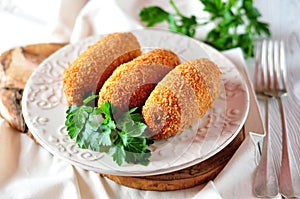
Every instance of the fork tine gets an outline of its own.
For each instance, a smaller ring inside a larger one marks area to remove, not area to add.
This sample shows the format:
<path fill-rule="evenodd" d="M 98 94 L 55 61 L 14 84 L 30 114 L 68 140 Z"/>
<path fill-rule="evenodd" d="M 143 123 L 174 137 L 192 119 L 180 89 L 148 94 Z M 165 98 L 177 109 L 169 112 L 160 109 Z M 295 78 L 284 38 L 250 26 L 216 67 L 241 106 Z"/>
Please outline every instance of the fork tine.
<path fill-rule="evenodd" d="M 261 80 L 260 76 L 261 72 L 261 42 L 258 42 L 255 50 L 255 63 L 254 80 L 254 87 L 257 93 L 258 92 L 262 92 L 261 85 Z"/>
<path fill-rule="evenodd" d="M 267 83 L 268 76 L 267 78 L 268 67 L 267 50 L 267 41 L 265 40 L 263 40 L 261 48 L 261 78 L 262 89 L 263 91 L 266 90 L 268 82 Z"/>
<path fill-rule="evenodd" d="M 286 64 L 285 49 L 284 42 L 282 41 L 280 41 L 280 57 L 279 55 L 280 59 L 280 70 L 282 82 L 282 88 L 285 92 L 286 90 Z"/>
<path fill-rule="evenodd" d="M 281 62 L 280 64 L 281 59 L 280 52 L 280 46 L 279 48 L 280 43 L 278 41 L 274 41 L 274 80 L 273 78 L 274 84 L 274 88 L 277 89 L 275 90 L 280 89 L 280 84 L 279 86 L 280 82 L 279 81 L 281 76 L 280 73 L 280 68 Z"/>
<path fill-rule="evenodd" d="M 274 59 L 277 59 L 274 56 L 273 43 L 270 39 L 268 42 L 267 40 L 267 88 L 270 90 L 272 90 L 274 86 L 273 82 L 274 78 Z"/>

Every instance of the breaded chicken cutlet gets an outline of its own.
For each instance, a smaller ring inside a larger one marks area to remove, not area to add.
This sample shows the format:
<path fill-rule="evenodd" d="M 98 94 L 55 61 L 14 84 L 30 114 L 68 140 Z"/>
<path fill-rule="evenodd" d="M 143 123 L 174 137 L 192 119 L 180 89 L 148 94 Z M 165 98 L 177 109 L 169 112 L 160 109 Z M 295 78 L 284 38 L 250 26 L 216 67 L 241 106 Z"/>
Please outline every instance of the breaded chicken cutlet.
<path fill-rule="evenodd" d="M 126 111 L 134 107 L 142 107 L 151 92 L 157 84 L 165 75 L 179 64 L 180 64 L 180 60 L 175 53 L 169 50 L 165 49 L 155 49 L 136 58 L 131 61 L 126 63 L 119 66 L 107 80 L 104 84 L 99 93 L 99 97 L 98 106 L 107 100 L 111 102 L 114 106 L 118 107 L 119 113 Z"/>
<path fill-rule="evenodd" d="M 116 33 L 110 34 L 104 37 L 94 44 L 90 46 L 71 63 L 65 70 L 63 76 L 63 87 L 69 104 L 81 105 L 84 98 L 88 96 L 85 95 L 92 93 L 98 93 L 100 89 L 106 80 L 119 65 L 127 62 L 135 58 L 141 54 L 140 46 L 135 36 L 131 33 Z"/>
<path fill-rule="evenodd" d="M 142 114 L 145 121 L 151 131 L 151 136 L 155 139 L 164 139 L 176 135 L 196 122 L 206 111 L 212 107 L 213 103 L 218 97 L 220 94 L 220 89 L 221 73 L 217 65 L 208 59 L 204 58 L 188 61 L 181 64 L 171 71 L 162 79 L 151 93 L 142 109 Z"/>

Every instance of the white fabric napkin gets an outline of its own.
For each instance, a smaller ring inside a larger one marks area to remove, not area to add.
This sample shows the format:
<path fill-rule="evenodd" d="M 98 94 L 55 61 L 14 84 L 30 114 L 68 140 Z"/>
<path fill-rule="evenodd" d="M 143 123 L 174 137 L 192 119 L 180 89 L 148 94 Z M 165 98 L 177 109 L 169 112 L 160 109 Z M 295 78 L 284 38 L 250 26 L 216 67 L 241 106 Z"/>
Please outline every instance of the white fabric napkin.
<path fill-rule="evenodd" d="M 73 166 L 68 163 L 53 156 L 46 150 L 26 136 L 20 134 L 11 128 L 2 120 L 0 121 L 0 198 L 55 198 L 59 199 L 70 198 L 149 198 L 251 198 L 256 198 L 252 193 L 252 176 L 257 163 L 257 157 L 256 142 L 262 138 L 253 134 L 247 135 L 246 139 L 228 164 L 215 180 L 208 183 L 204 186 L 198 186 L 184 190 L 164 192 L 148 191 L 143 191 L 125 187 L 105 178 L 101 177 L 96 173 Z M 104 34 L 117 31 L 128 31 L 144 26 L 138 20 L 136 11 L 140 9 L 142 5 L 160 4 L 168 10 L 168 4 L 163 1 L 149 1 L 141 3 L 141 1 L 133 0 L 124 1 L 118 0 L 112 0 L 108 1 L 100 0 L 90 0 L 79 13 L 78 17 L 74 19 L 80 7 L 84 5 L 85 0 L 77 0 L 82 4 L 71 3 L 74 1 L 66 0 L 61 0 L 59 12 L 65 14 L 58 14 L 57 26 L 53 28 L 50 34 L 58 36 L 61 38 L 75 42 L 85 37 L 96 34 Z M 224 53 L 227 57 L 232 60 L 241 71 L 245 78 L 247 78 L 247 74 L 242 54 L 239 49 L 235 49 Z M 188 6 L 184 3 L 180 5 L 187 10 L 193 11 L 194 6 Z M 261 132 L 258 126 L 257 132 Z M 164 24 L 160 28 L 165 28 Z"/>
<path fill-rule="evenodd" d="M 126 31 L 141 28 L 143 28 L 145 24 L 140 21 L 138 14 L 143 7 L 154 6 L 158 5 L 162 8 L 167 11 L 174 12 L 174 10 L 171 6 L 168 1 L 160 0 L 159 1 L 155 0 L 139 1 L 141 0 L 112 0 L 108 1 L 100 0 L 90 0 L 86 6 L 80 12 L 78 17 L 75 22 L 73 32 L 71 38 L 71 42 L 75 42 L 80 39 L 91 35 L 98 34 L 102 34 L 114 32 L 119 31 Z M 197 0 L 182 1 L 180 0 L 174 0 L 175 4 L 179 7 L 183 14 L 199 16 L 201 19 L 205 19 L 208 16 L 207 13 L 201 11 L 203 7 L 201 3 Z M 202 26 L 195 36 L 198 39 L 203 39 L 207 32 L 212 26 L 212 24 L 208 24 L 202 28 Z M 166 23 L 162 23 L 155 26 L 164 29 L 168 29 Z"/>
<path fill-rule="evenodd" d="M 71 33 L 73 32 L 73 27 L 78 14 L 78 13 L 89 0 L 42 0 L 44 1 L 36 0 L 0 0 L 0 23 L 1 27 L 0 48 L 0 53 L 11 48 L 18 46 L 36 43 L 53 42 L 66 42 L 70 40 Z"/>

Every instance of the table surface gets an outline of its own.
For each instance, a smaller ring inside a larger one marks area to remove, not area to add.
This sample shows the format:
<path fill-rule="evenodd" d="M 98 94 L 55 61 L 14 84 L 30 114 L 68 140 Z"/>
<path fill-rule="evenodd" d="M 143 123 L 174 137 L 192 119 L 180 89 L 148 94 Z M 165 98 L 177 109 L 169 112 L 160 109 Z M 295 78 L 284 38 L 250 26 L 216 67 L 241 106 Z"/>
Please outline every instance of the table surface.
<path fill-rule="evenodd" d="M 269 0 L 265 1 L 255 1 L 257 8 L 261 11 L 263 20 L 269 22 L 273 39 L 280 39 L 284 40 L 286 44 L 287 60 L 287 87 L 288 93 L 287 98 L 284 103 L 284 106 L 287 119 L 287 128 L 290 135 L 290 140 L 293 147 L 293 151 L 298 163 L 300 163 L 300 143 L 299 145 L 300 136 L 299 131 L 300 125 L 299 121 L 300 117 L 300 49 L 300 21 L 296 19 L 299 17 L 298 9 L 300 8 L 300 1 L 295 0 L 281 1 L 278 0 L 274 1 Z M 276 101 L 274 99 L 271 103 L 270 118 L 271 130 L 276 132 L 273 136 L 278 149 L 280 149 L 281 138 L 280 125 L 280 118 L 279 109 Z M 253 60 L 248 65 L 250 71 L 253 71 Z M 280 157 L 277 155 L 276 162 L 277 167 L 279 167 Z M 264 114 L 264 104 L 260 102 L 262 114 Z"/>

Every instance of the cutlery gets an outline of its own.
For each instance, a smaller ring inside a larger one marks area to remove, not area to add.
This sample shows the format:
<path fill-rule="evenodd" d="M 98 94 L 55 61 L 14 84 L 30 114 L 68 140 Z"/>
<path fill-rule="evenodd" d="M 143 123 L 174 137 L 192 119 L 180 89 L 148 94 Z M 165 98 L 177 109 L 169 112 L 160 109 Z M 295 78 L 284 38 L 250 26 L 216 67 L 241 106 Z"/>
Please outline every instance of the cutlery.
<path fill-rule="evenodd" d="M 283 196 L 288 198 L 293 197 L 300 197 L 300 177 L 299 172 L 297 169 L 299 165 L 296 164 L 295 157 L 293 153 L 289 139 L 289 135 L 287 131 L 283 100 L 284 97 L 287 96 L 286 79 L 286 68 L 285 51 L 285 47 L 283 41 L 269 41 L 270 50 L 272 50 L 272 45 L 273 47 L 274 73 L 275 77 L 274 78 L 274 87 L 267 92 L 266 93 L 275 98 L 279 105 L 279 109 L 281 117 L 282 135 L 282 153 L 281 166 L 279 180 L 279 191 Z"/>
<path fill-rule="evenodd" d="M 265 106 L 265 136 L 264 138 L 262 152 L 260 161 L 256 169 L 254 177 L 254 182 L 253 186 L 255 195 L 259 197 L 274 197 L 278 195 L 279 189 L 277 176 L 274 162 L 273 157 L 272 142 L 269 130 L 269 110 L 268 112 L 269 104 L 269 100 L 271 96 L 265 92 L 272 89 L 271 79 L 271 75 L 273 78 L 273 71 L 270 67 L 274 68 L 273 65 L 273 61 L 271 55 L 267 54 L 272 50 L 270 46 L 267 49 L 267 41 L 265 40 L 258 44 L 256 51 L 256 57 L 254 79 L 254 86 L 258 99 L 264 100 Z"/>
<path fill-rule="evenodd" d="M 289 135 L 287 131 L 283 100 L 286 95 L 287 97 L 286 78 L 286 70 L 285 49 L 284 42 L 282 41 L 263 40 L 257 49 L 257 57 L 256 61 L 254 85 L 259 98 L 263 98 L 265 100 L 265 104 L 266 114 L 265 112 L 266 132 L 265 141 L 261 161 L 258 166 L 254 182 L 254 191 L 258 197 L 274 197 L 278 192 L 285 197 L 299 197 L 300 193 L 300 177 L 297 165 L 295 161 L 295 157 L 291 148 Z M 282 129 L 282 155 L 280 173 L 278 183 L 272 156 L 272 143 L 270 139 L 268 115 L 268 103 L 270 99 L 274 99 L 278 102 Z"/>

